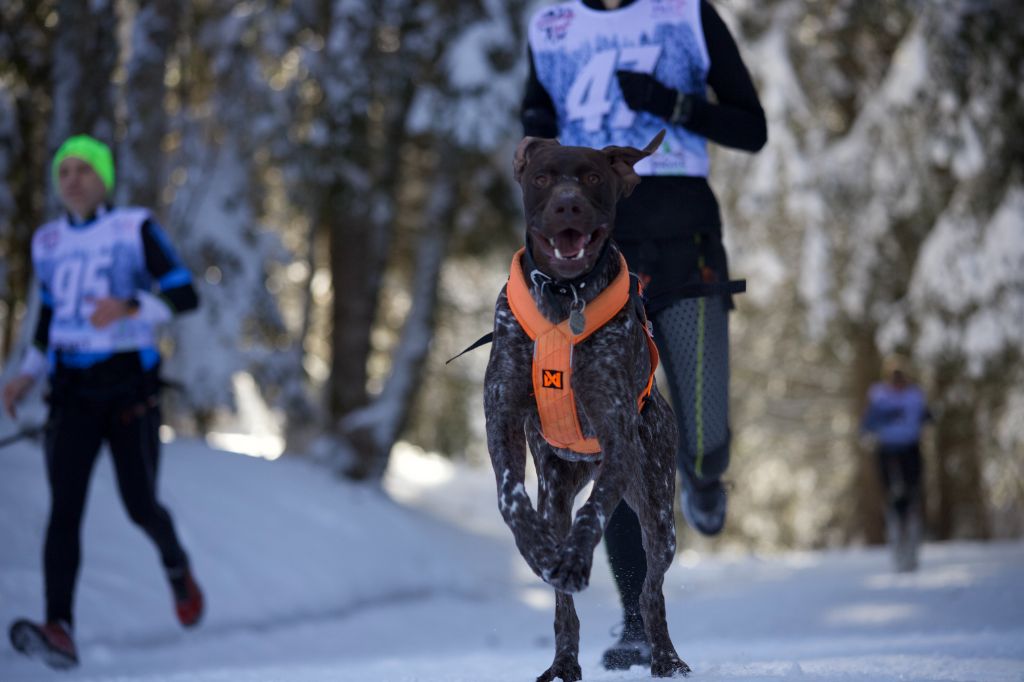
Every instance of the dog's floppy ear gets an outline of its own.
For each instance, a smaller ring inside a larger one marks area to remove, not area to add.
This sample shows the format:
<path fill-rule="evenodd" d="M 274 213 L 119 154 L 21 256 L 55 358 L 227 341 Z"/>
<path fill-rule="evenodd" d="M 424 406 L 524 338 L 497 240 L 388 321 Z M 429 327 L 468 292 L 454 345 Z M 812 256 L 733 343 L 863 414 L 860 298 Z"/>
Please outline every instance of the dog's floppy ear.
<path fill-rule="evenodd" d="M 636 185 L 640 183 L 640 177 L 635 173 L 633 166 L 642 159 L 656 151 L 667 132 L 663 129 L 641 150 L 631 147 L 608 146 L 600 150 L 606 155 L 613 170 L 619 176 L 623 183 L 622 190 L 622 197 L 629 196 Z"/>
<path fill-rule="evenodd" d="M 526 136 L 518 145 L 514 155 L 513 169 L 514 171 L 514 178 L 516 182 L 521 182 L 522 174 L 529 160 L 529 156 L 542 146 L 551 145 L 557 145 L 560 143 L 555 139 Z"/>

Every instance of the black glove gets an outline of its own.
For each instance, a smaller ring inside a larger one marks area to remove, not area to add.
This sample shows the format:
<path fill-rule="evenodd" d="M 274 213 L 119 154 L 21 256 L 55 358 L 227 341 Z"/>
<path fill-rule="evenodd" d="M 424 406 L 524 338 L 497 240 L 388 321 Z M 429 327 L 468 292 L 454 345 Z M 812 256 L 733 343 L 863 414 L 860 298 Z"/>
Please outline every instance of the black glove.
<path fill-rule="evenodd" d="M 555 138 L 558 134 L 558 127 L 554 114 L 548 110 L 541 108 L 531 108 L 522 112 L 521 117 L 525 136 L 548 138 Z"/>
<path fill-rule="evenodd" d="M 649 74 L 631 71 L 617 70 L 616 76 L 626 104 L 634 111 L 646 111 L 658 116 L 673 124 L 685 124 L 689 117 L 691 100 L 688 96 L 664 85 Z"/>

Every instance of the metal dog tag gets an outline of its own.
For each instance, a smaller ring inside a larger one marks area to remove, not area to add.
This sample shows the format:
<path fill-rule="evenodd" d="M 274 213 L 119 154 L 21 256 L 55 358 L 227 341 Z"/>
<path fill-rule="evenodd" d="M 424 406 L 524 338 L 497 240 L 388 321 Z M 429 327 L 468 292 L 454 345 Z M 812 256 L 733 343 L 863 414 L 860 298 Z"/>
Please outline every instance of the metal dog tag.
<path fill-rule="evenodd" d="M 581 309 L 572 308 L 569 317 L 569 324 L 571 332 L 575 335 L 579 335 L 584 331 L 585 325 L 585 318 Z"/>

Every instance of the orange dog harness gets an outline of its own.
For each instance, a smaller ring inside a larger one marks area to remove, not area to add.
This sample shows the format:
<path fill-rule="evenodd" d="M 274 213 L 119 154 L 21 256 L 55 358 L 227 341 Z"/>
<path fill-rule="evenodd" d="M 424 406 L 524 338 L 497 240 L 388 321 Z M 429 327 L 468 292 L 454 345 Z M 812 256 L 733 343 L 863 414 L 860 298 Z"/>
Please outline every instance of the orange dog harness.
<path fill-rule="evenodd" d="M 620 253 L 621 267 L 616 279 L 586 306 L 586 316 L 583 331 L 577 335 L 573 333 L 568 319 L 555 324 L 546 319 L 537 307 L 523 272 L 521 261 L 525 249 L 520 249 L 513 258 L 506 293 L 511 310 L 522 328 L 535 343 L 532 367 L 534 394 L 538 409 L 543 437 L 552 446 L 588 455 L 600 454 L 601 448 L 597 438 L 584 438 L 580 425 L 572 385 L 573 349 L 617 315 L 630 302 L 630 277 L 625 259 Z M 650 355 L 650 375 L 646 386 L 637 400 L 638 411 L 642 410 L 653 388 L 654 376 L 659 359 L 657 348 L 644 319 L 642 319 Z"/>

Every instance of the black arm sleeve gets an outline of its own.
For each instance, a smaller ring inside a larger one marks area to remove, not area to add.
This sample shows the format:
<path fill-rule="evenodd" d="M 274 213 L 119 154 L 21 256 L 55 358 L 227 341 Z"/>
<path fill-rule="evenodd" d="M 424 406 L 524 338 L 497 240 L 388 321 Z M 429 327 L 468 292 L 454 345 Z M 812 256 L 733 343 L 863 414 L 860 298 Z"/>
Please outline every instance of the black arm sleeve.
<path fill-rule="evenodd" d="M 703 30 L 711 64 L 707 80 L 717 99 L 715 104 L 699 98 L 694 98 L 692 112 L 686 124 L 687 128 L 718 144 L 752 152 L 760 150 L 767 141 L 767 129 L 765 116 L 749 73 L 741 57 L 737 46 L 727 27 L 711 4 L 705 0 L 701 1 L 701 15 Z"/>
<path fill-rule="evenodd" d="M 181 313 L 198 308 L 198 297 L 191 281 L 191 276 L 178 259 L 166 239 L 152 220 L 147 220 L 141 228 L 141 232 L 147 271 L 159 282 L 160 296 L 170 307 L 174 313 Z"/>
<path fill-rule="evenodd" d="M 532 49 L 528 49 L 529 74 L 523 99 L 521 111 L 521 120 L 525 136 L 552 138 L 557 137 L 558 131 L 555 107 L 549 94 L 537 77 Z"/>

